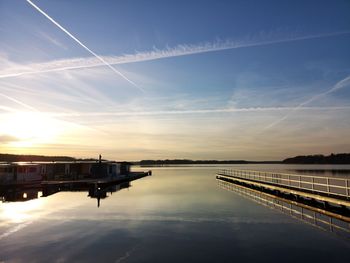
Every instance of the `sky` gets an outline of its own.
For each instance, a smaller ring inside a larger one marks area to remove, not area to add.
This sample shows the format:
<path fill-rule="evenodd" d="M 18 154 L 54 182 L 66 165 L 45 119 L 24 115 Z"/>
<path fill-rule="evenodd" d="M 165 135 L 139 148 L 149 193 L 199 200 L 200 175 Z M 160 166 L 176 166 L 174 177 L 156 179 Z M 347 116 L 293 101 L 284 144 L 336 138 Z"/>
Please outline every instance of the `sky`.
<path fill-rule="evenodd" d="M 105 159 L 120 160 L 163 159 L 169 158 L 214 159 L 279 160 L 296 155 L 350 152 L 350 1 L 342 1 L 136 1 L 0 0 L 0 153 L 63 155 L 79 157 L 97 157 L 100 153 Z"/>

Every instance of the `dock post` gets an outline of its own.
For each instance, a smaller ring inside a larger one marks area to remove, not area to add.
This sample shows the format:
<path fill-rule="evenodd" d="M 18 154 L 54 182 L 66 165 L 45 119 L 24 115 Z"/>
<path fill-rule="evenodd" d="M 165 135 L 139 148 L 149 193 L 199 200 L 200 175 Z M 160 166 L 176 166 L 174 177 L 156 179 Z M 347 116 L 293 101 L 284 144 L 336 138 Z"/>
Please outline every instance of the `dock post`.
<path fill-rule="evenodd" d="M 303 221 L 304 217 L 304 210 L 302 206 L 301 208 L 301 218 Z"/>
<path fill-rule="evenodd" d="M 314 225 L 315 224 L 317 227 L 316 213 L 317 212 L 313 212 Z"/>

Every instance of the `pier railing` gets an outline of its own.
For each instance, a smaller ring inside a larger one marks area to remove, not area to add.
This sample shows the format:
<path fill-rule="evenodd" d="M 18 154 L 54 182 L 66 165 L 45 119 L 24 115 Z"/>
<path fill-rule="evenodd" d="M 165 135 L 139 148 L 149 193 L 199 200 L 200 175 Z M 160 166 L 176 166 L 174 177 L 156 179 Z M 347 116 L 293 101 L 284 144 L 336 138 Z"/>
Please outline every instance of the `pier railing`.
<path fill-rule="evenodd" d="M 350 179 L 307 175 L 280 173 L 260 171 L 244 170 L 223 169 L 218 172 L 218 175 L 221 175 L 259 182 L 291 188 L 303 190 L 310 191 L 314 193 L 325 194 L 331 195 L 348 199 L 350 199 Z"/>

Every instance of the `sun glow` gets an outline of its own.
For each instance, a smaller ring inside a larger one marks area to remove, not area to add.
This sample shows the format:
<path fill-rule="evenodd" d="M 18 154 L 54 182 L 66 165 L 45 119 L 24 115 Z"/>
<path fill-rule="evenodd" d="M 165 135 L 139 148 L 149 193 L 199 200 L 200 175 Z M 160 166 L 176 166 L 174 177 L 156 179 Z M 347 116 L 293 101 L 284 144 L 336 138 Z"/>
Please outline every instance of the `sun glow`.
<path fill-rule="evenodd" d="M 4 134 L 13 137 L 13 141 L 11 143 L 12 146 L 17 147 L 29 147 L 35 144 L 39 144 L 47 142 L 52 142 L 59 135 L 62 128 L 62 122 L 54 119 L 47 115 L 43 114 L 39 112 L 17 112 L 7 114 L 2 118 L 1 123 L 0 130 L 0 134 Z"/>

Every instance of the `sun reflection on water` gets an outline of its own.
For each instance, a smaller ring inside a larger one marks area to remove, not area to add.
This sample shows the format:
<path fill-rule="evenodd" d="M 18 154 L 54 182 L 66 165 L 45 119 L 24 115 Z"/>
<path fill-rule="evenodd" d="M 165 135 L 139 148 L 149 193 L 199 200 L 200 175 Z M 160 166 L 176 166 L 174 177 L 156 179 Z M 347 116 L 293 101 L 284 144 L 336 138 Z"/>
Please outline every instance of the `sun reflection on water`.
<path fill-rule="evenodd" d="M 43 199 L 34 199 L 36 200 L 32 200 L 24 202 L 20 202 L 2 203 L 0 207 L 0 217 L 4 220 L 6 220 L 15 223 L 20 223 L 34 218 L 43 207 L 44 201 Z M 25 193 L 24 192 L 23 197 L 27 194 Z"/>

